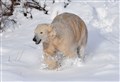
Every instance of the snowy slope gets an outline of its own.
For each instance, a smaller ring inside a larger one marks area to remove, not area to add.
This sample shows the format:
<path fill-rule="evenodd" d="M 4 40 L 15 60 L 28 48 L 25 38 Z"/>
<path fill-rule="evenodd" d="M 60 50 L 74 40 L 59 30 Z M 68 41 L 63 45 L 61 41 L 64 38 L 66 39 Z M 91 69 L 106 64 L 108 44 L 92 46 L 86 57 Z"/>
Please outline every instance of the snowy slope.
<path fill-rule="evenodd" d="M 1 81 L 30 81 L 61 81 L 118 81 L 119 79 L 119 41 L 119 10 L 119 2 L 117 1 L 113 2 L 109 1 L 109 2 L 105 1 L 101 2 L 93 2 L 88 1 L 81 2 L 77 1 L 75 2 L 71 2 L 69 6 L 65 9 L 64 10 L 62 1 L 58 6 L 58 3 L 55 4 L 50 6 L 50 10 L 49 15 L 45 15 L 41 12 L 34 10 L 32 11 L 33 15 L 33 19 L 32 20 L 24 18 L 20 13 L 16 13 L 18 14 L 16 19 L 18 20 L 20 24 L 18 28 L 17 26 L 14 30 L 10 28 L 7 32 L 2 33 L 0 37 L 1 37 L 1 62 Z M 88 29 L 89 35 L 87 47 L 86 51 L 86 55 L 85 62 L 80 64 L 80 65 L 69 66 L 57 71 L 57 70 L 52 71 L 50 70 L 45 70 L 41 69 L 42 56 L 43 52 L 42 49 L 42 45 L 35 45 L 32 39 L 34 35 L 34 29 L 36 28 L 37 24 L 44 23 L 50 23 L 54 17 L 58 14 L 62 13 L 63 12 L 70 12 L 79 15 L 86 23 Z"/>

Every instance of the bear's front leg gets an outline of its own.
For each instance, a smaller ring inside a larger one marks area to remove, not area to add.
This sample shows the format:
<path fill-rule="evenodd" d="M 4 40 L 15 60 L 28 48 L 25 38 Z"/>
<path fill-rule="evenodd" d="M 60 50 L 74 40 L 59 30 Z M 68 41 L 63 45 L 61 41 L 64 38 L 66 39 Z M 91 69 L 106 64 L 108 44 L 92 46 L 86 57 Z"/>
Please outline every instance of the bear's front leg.
<path fill-rule="evenodd" d="M 45 53 L 44 60 L 45 64 L 46 64 L 48 69 L 55 69 L 59 67 L 57 66 L 59 66 L 57 61 L 55 57 L 51 56 L 46 56 L 46 55 Z"/>
<path fill-rule="evenodd" d="M 56 56 L 56 51 L 53 45 L 47 43 L 43 43 L 44 55 L 44 62 L 47 66 L 48 69 L 55 69 L 59 67 L 59 66 Z"/>

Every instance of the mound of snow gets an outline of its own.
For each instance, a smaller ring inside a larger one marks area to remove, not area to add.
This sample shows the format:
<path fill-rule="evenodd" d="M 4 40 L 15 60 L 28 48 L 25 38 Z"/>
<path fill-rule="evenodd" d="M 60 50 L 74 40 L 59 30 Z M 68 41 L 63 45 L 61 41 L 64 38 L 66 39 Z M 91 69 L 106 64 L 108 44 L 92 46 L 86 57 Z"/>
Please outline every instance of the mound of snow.
<path fill-rule="evenodd" d="M 0 45 L 1 53 L 1 73 L 2 81 L 118 81 L 119 79 L 119 13 L 118 9 L 120 4 L 116 1 L 110 2 L 112 1 L 97 2 L 96 0 L 92 1 L 80 1 L 76 0 L 76 2 L 72 2 L 66 7 L 68 8 L 63 8 L 63 3 L 56 3 L 49 8 L 51 10 L 50 15 L 45 15 L 35 10 L 32 11 L 33 16 L 33 20 L 27 19 L 25 19 L 20 13 L 17 17 L 17 19 L 20 23 L 19 28 L 17 28 L 13 31 L 9 31 L 5 32 L 0 36 L 1 40 L 1 47 Z M 54 17 L 63 12 L 70 12 L 75 14 L 81 17 L 85 22 L 87 26 L 88 30 L 88 42 L 85 54 L 86 54 L 85 61 L 84 63 L 78 62 L 80 61 L 79 59 L 73 60 L 67 60 L 63 61 L 63 65 L 60 69 L 56 70 L 43 70 L 44 64 L 43 66 L 41 65 L 42 61 L 43 52 L 42 45 L 35 45 L 33 41 L 32 41 L 34 34 L 34 29 L 36 28 L 37 24 L 44 23 L 50 23 Z"/>

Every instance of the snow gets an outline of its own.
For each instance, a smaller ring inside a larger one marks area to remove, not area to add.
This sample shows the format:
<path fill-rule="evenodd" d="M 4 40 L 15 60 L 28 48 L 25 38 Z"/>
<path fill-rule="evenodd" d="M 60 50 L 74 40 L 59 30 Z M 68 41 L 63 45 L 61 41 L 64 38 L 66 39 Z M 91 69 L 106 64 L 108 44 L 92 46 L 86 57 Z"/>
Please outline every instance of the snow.
<path fill-rule="evenodd" d="M 50 10 L 49 15 L 46 15 L 36 10 L 32 10 L 33 18 L 34 19 L 27 19 L 21 14 L 17 12 L 14 14 L 17 14 L 16 19 L 19 23 L 17 27 L 15 28 L 10 28 L 0 35 L 1 39 L 0 41 L 1 43 L 0 50 L 1 48 L 1 64 L 1 81 L 5 82 L 6 81 L 24 81 L 22 82 L 29 81 L 34 81 L 32 82 L 39 81 L 70 81 L 119 81 L 119 41 L 119 2 L 116 0 L 112 0 L 100 2 L 88 1 L 78 1 L 76 0 L 76 2 L 71 2 L 65 10 L 63 7 L 63 3 L 54 3 L 56 4 L 50 6 Z M 61 69 L 55 70 L 49 70 L 41 69 L 42 67 L 42 54 L 43 56 L 42 44 L 38 45 L 34 45 L 36 44 L 32 41 L 32 39 L 34 35 L 34 29 L 36 28 L 37 24 L 44 23 L 50 23 L 54 17 L 58 14 L 59 14 L 63 12 L 69 12 L 74 13 L 80 16 L 86 23 L 88 30 L 88 42 L 85 54 L 86 54 L 85 62 L 81 63 L 77 61 L 77 65 L 70 65 L 69 61 L 71 62 L 71 60 L 67 60 L 69 62 L 65 64 L 67 65 L 62 66 Z"/>

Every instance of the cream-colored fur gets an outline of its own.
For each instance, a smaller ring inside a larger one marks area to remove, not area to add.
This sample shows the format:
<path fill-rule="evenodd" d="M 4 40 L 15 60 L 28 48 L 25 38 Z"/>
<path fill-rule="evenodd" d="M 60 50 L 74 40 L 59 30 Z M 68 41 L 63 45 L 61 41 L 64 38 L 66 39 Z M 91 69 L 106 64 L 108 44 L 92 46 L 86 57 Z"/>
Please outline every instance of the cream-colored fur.
<path fill-rule="evenodd" d="M 65 57 L 70 58 L 76 58 L 78 55 L 82 60 L 84 57 L 84 51 L 87 41 L 87 29 L 85 24 L 81 18 L 74 14 L 69 13 L 65 13 L 61 14 L 55 17 L 51 24 L 39 24 L 35 30 L 35 34 L 34 41 L 38 44 L 41 40 L 43 44 L 44 56 L 44 60 L 46 64 L 47 64 L 49 69 L 54 69 L 59 67 L 59 64 L 56 58 L 55 59 L 56 55 L 56 54 L 58 51 L 63 53 Z"/>

